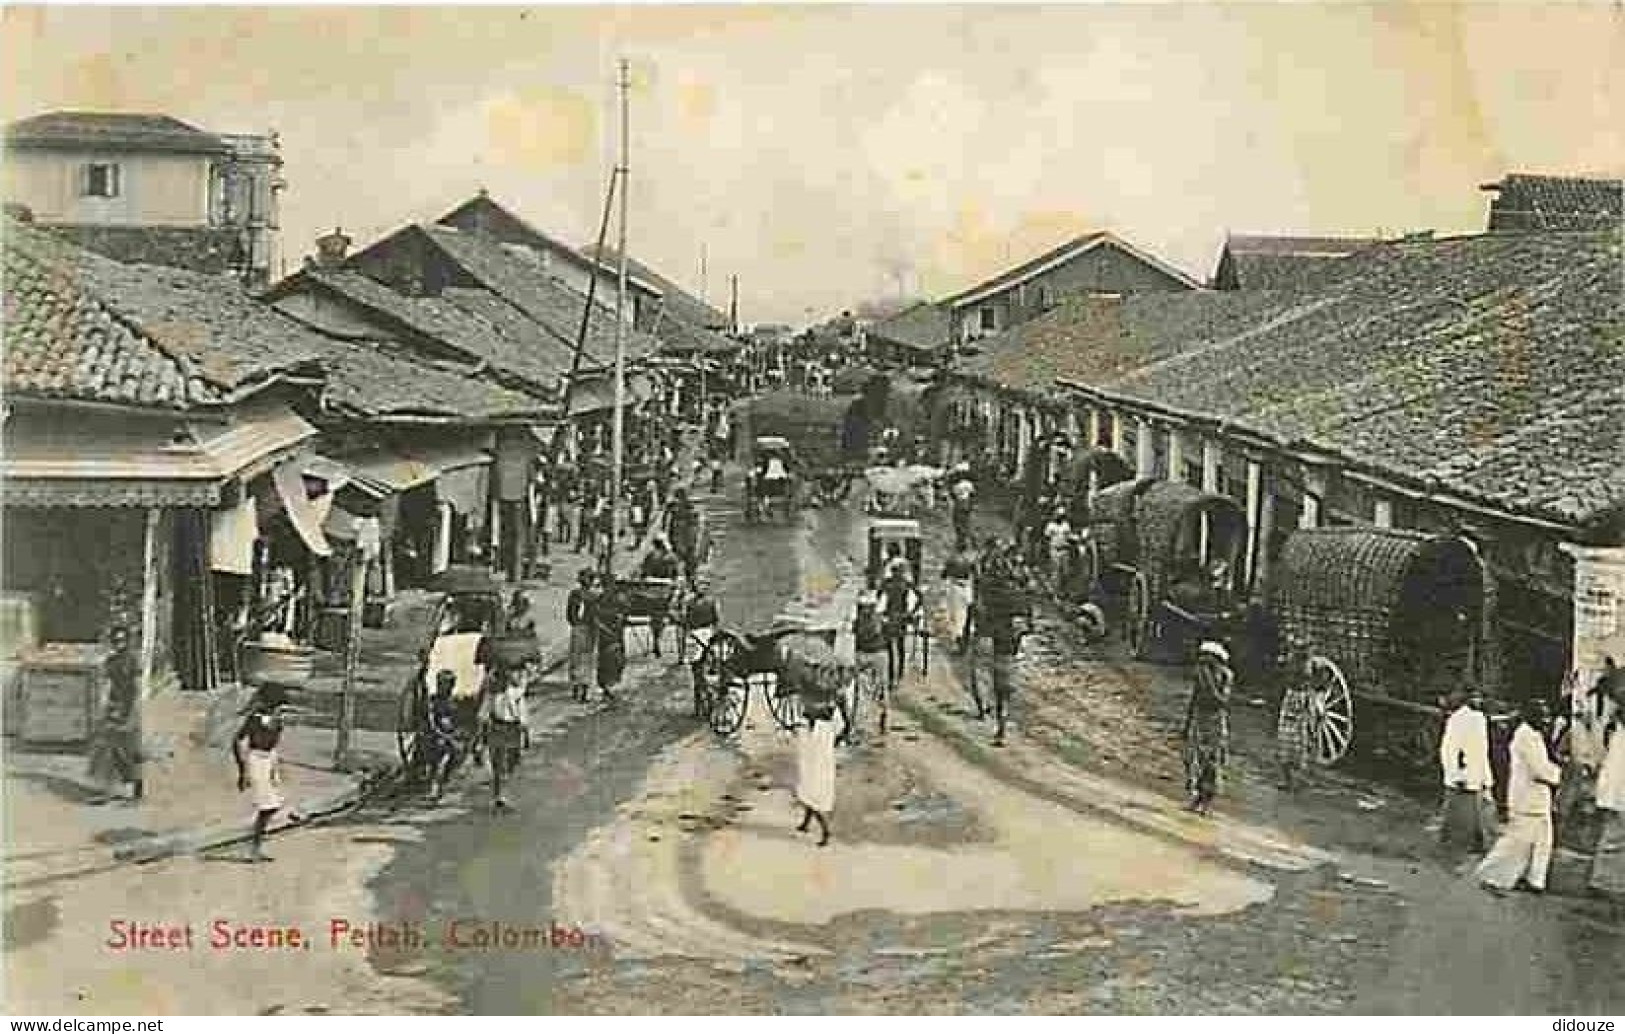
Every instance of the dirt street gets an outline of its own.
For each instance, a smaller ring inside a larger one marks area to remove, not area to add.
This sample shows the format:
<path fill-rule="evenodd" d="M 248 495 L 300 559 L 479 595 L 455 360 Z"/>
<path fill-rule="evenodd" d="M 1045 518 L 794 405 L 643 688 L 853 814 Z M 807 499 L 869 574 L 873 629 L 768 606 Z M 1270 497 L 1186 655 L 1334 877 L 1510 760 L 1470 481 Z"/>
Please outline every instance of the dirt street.
<path fill-rule="evenodd" d="M 477 772 L 442 802 L 378 801 L 340 823 L 280 836 L 274 865 L 251 867 L 223 858 L 184 858 L 38 887 L 13 904 L 5 962 L 15 1010 L 39 1012 L 1056 1013 L 1618 1012 L 1625 1008 L 1625 933 L 1573 899 L 1492 899 L 1434 862 L 1427 851 L 1431 802 L 1352 774 L 1326 774 L 1292 797 L 1271 786 L 1262 710 L 1240 707 L 1237 758 L 1216 816 L 1202 820 L 1180 812 L 1176 724 L 1183 705 L 1183 672 L 1137 665 L 1048 621 L 1026 648 L 1012 744 L 999 751 L 967 707 L 965 662 L 941 649 L 895 693 L 889 734 L 878 733 L 872 710 L 860 716 L 858 744 L 840 749 L 833 844 L 794 832 L 794 742 L 755 695 L 742 733 L 722 740 L 691 717 L 688 672 L 664 659 L 636 656 L 620 706 L 576 706 L 561 685 L 546 686 L 510 814 L 493 813 Z M 726 625 L 760 628 L 782 609 L 842 621 L 850 610 L 864 519 L 842 510 L 804 511 L 793 523 L 747 527 L 730 499 L 711 499 L 720 537 L 713 573 Z M 114 951 L 106 947 L 110 921 L 193 925 L 201 939 L 215 920 L 299 928 L 315 943 L 295 950 Z M 368 943 L 331 945 L 332 920 L 379 931 Z M 934 526 L 927 553 L 939 558 L 943 544 Z"/>

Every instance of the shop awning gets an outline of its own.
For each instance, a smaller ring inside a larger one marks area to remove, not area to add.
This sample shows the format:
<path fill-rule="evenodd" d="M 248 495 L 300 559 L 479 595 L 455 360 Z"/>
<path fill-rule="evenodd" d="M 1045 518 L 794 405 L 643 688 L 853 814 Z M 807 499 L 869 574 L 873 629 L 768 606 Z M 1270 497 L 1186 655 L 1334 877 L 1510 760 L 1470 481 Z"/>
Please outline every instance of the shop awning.
<path fill-rule="evenodd" d="M 568 415 L 575 416 L 611 409 L 614 404 L 613 389 L 612 385 L 596 383 L 578 385 L 572 390 L 569 402 Z"/>
<path fill-rule="evenodd" d="M 276 466 L 271 473 L 271 479 L 289 521 L 305 545 L 315 556 L 326 557 L 331 555 L 332 550 L 322 531 L 322 525 L 332 499 L 332 493 L 324 493 L 325 506 L 310 498 L 307 492 L 301 463 L 285 462 Z"/>
<path fill-rule="evenodd" d="M 247 479 L 267 470 L 318 432 L 285 404 L 262 404 L 235 410 L 222 420 L 191 419 L 183 428 L 183 440 L 176 441 L 174 426 L 132 420 L 125 435 L 62 432 L 33 439 L 26 424 L 12 428 L 0 466 L 6 504 L 25 506 L 109 506 L 214 507 L 220 503 L 222 485 L 234 478 Z"/>
<path fill-rule="evenodd" d="M 605 380 L 579 384 L 572 390 L 568 414 L 573 416 L 613 409 L 614 405 L 614 382 Z M 656 393 L 654 378 L 643 374 L 628 375 L 625 382 L 625 401 L 628 406 L 653 398 Z"/>
<path fill-rule="evenodd" d="M 422 449 L 382 454 L 366 458 L 355 458 L 345 461 L 356 475 L 356 487 L 369 486 L 377 495 L 403 492 L 435 480 L 443 473 L 490 464 L 493 458 L 485 451 L 466 447 L 449 447 L 442 450 Z"/>

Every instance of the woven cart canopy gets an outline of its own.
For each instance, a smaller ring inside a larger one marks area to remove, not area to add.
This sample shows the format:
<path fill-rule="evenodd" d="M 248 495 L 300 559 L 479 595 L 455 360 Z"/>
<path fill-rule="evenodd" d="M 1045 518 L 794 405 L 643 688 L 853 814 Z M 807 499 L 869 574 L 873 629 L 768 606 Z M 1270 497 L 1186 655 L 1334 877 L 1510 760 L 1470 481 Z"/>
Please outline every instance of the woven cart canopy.
<path fill-rule="evenodd" d="M 1143 490 L 1133 511 L 1133 525 L 1137 539 L 1139 566 L 1146 575 L 1152 600 L 1161 599 L 1168 583 L 1182 562 L 1196 562 L 1199 556 L 1200 521 L 1207 516 L 1209 533 L 1208 558 L 1226 558 L 1233 562 L 1245 544 L 1247 525 L 1245 514 L 1239 505 L 1228 497 L 1207 492 L 1182 482 L 1157 481 Z"/>
<path fill-rule="evenodd" d="M 1139 545 L 1134 523 L 1135 511 L 1141 495 L 1157 483 L 1150 479 L 1136 479 L 1118 483 L 1095 493 L 1090 500 L 1090 525 L 1094 538 L 1101 548 L 1103 560 L 1108 563 L 1136 563 Z"/>
<path fill-rule="evenodd" d="M 1278 626 L 1283 652 L 1322 654 L 1336 662 L 1361 692 L 1431 705 L 1442 692 L 1470 680 L 1485 621 L 1484 569 L 1476 552 L 1463 540 L 1402 529 L 1349 528 L 1300 529 L 1290 534 L 1275 562 L 1266 595 L 1268 607 Z"/>
<path fill-rule="evenodd" d="M 1063 493 L 1069 494 L 1086 490 L 1091 472 L 1095 474 L 1098 491 L 1131 479 L 1134 472 L 1131 465 L 1118 454 L 1107 449 L 1096 448 L 1078 451 L 1071 456 L 1060 472 L 1058 482 Z"/>

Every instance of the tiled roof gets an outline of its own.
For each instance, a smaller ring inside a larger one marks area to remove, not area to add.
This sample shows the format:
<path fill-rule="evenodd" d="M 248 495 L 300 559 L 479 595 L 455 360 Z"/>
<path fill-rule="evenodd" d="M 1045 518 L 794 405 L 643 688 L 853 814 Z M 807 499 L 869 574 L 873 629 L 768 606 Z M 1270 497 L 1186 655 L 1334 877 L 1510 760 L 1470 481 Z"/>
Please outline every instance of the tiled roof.
<path fill-rule="evenodd" d="M 435 363 L 403 356 L 388 346 L 374 341 L 346 341 L 328 338 L 322 361 L 328 372 L 326 398 L 337 407 L 366 417 L 423 416 L 476 420 L 533 415 L 547 408 L 542 400 Z"/>
<path fill-rule="evenodd" d="M 1617 234 L 1603 232 L 1501 235 L 1381 245 L 1348 260 L 1347 275 L 1319 291 L 1287 293 L 1250 312 L 1241 328 L 1222 320 L 1209 330 L 1183 335 L 1165 357 L 1098 384 L 1110 390 L 1189 412 L 1230 420 L 1288 442 L 1302 442 L 1408 478 L 1437 481 L 1451 491 L 1515 512 L 1562 521 L 1581 521 L 1625 498 L 1625 440 L 1618 421 L 1625 394 L 1625 328 L 1621 308 L 1621 243 Z"/>
<path fill-rule="evenodd" d="M 227 273 L 243 254 L 242 233 L 237 229 L 218 227 L 123 226 L 80 224 L 67 225 L 53 224 L 49 227 L 54 236 L 119 262 L 168 266 L 212 274 Z"/>
<path fill-rule="evenodd" d="M 437 225 L 455 228 L 503 242 L 521 244 L 545 250 L 589 273 L 596 268 L 586 250 L 578 251 L 563 241 L 542 231 L 490 197 L 483 189 L 476 196 L 464 202 L 436 221 Z M 652 295 L 660 295 L 661 287 L 644 279 L 635 272 L 630 272 L 632 287 Z M 613 277 L 615 271 L 610 267 L 599 265 L 596 269 Z"/>
<path fill-rule="evenodd" d="M 1484 189 L 1497 193 L 1490 206 L 1489 230 L 1580 230 L 1618 227 L 1625 216 L 1625 181 L 1617 179 L 1550 176 L 1512 173 L 1499 183 L 1486 185 Z"/>
<path fill-rule="evenodd" d="M 85 149 L 102 148 L 204 154 L 226 153 L 229 149 L 220 138 L 166 115 L 105 112 L 65 112 L 42 113 L 12 123 L 6 128 L 5 140 L 9 147 L 69 147 Z"/>
<path fill-rule="evenodd" d="M 492 368 L 544 392 L 553 390 L 569 367 L 569 355 L 549 333 L 515 313 L 498 297 L 475 289 L 454 289 L 441 296 L 410 296 L 398 292 L 352 269 L 306 269 L 279 287 L 279 294 L 293 290 L 302 278 L 392 322 L 396 326 L 462 356 L 489 364 Z M 506 314 L 500 321 L 487 314 L 494 311 Z"/>
<path fill-rule="evenodd" d="M 946 345 L 950 336 L 950 313 L 944 306 L 928 302 L 920 302 L 873 325 L 869 331 L 869 335 L 919 350 L 934 350 Z"/>
<path fill-rule="evenodd" d="M 476 280 L 553 334 L 569 350 L 573 350 L 587 298 L 567 286 L 549 278 L 543 270 L 487 236 L 438 224 L 419 227 L 449 258 Z M 595 311 L 588 327 L 585 362 L 602 364 L 612 361 L 614 350 L 614 315 L 595 303 Z M 633 329 L 626 337 L 626 353 L 629 359 L 651 354 L 659 345 L 657 339 Z"/>
<path fill-rule="evenodd" d="M 1307 237 L 1247 235 L 1231 235 L 1226 242 L 1215 277 L 1215 286 L 1224 289 L 1292 289 L 1314 286 L 1338 274 L 1338 261 L 1379 242 L 1376 238 Z"/>
<path fill-rule="evenodd" d="M 735 352 L 741 347 L 740 343 L 725 335 L 672 317 L 663 315 L 654 329 L 655 336 L 660 340 L 663 351 L 670 354 Z"/>
<path fill-rule="evenodd" d="M 629 255 L 627 261 L 630 275 L 655 285 L 663 291 L 663 309 L 666 314 L 694 327 L 714 330 L 727 328 L 730 319 L 724 312 L 706 303 L 668 278 L 661 275 Z M 601 263 L 613 268 L 618 261 L 618 252 L 614 248 L 606 246 L 602 252 Z M 586 244 L 579 250 L 590 259 L 597 251 L 596 244 Z"/>
<path fill-rule="evenodd" d="M 978 354 L 960 362 L 956 372 L 1016 391 L 1047 392 L 1057 378 L 1100 385 L 1134 369 L 1175 354 L 1196 342 L 1249 325 L 1259 314 L 1280 305 L 1280 295 L 1273 292 L 1168 292 L 1151 295 L 1130 295 L 1115 299 L 1080 296 L 1067 298 L 1050 311 L 1003 332 L 977 341 Z"/>
<path fill-rule="evenodd" d="M 51 238 L 47 233 L 8 220 L 5 225 L 5 374 L 8 390 L 43 396 L 178 408 L 219 402 L 279 372 L 314 369 L 320 342 L 305 328 L 257 301 L 233 279 L 152 266 L 123 265 Z"/>
<path fill-rule="evenodd" d="M 1382 238 L 1369 237 L 1312 236 L 1242 234 L 1232 234 L 1227 237 L 1226 247 L 1233 254 L 1293 255 L 1315 257 L 1332 257 L 1349 255 L 1381 242 Z"/>

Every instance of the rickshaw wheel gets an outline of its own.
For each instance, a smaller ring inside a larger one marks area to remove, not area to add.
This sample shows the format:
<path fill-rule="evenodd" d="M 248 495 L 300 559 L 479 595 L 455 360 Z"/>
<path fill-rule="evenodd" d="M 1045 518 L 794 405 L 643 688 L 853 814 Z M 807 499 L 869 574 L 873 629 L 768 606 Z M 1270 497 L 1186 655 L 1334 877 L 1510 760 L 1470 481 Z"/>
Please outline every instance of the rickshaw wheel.
<path fill-rule="evenodd" d="M 1143 572 L 1135 572 L 1129 586 L 1125 632 L 1130 647 L 1135 657 L 1143 657 L 1148 646 L 1149 634 L 1149 613 L 1150 609 L 1149 592 Z"/>
<path fill-rule="evenodd" d="M 709 724 L 717 735 L 726 736 L 737 732 L 743 724 L 748 704 L 748 691 L 746 681 L 736 678 L 730 678 L 710 696 Z"/>
<path fill-rule="evenodd" d="M 802 722 L 804 717 L 800 694 L 792 690 L 784 689 L 777 676 L 767 674 L 756 677 L 763 679 L 765 693 L 769 702 L 770 709 L 777 724 L 786 731 L 794 731 Z"/>
<path fill-rule="evenodd" d="M 699 660 L 699 673 L 703 683 L 702 693 L 709 703 L 708 723 L 718 735 L 728 735 L 736 731 L 743 723 L 748 702 L 748 688 L 744 680 L 730 675 L 732 664 L 743 649 L 743 644 L 734 634 L 718 631 L 706 646 Z"/>
<path fill-rule="evenodd" d="M 1328 766 L 1335 764 L 1347 754 L 1353 741 L 1354 720 L 1352 695 L 1345 677 L 1335 662 L 1321 655 L 1314 655 L 1306 662 L 1304 676 L 1308 683 L 1309 728 L 1312 754 L 1317 764 Z"/>

